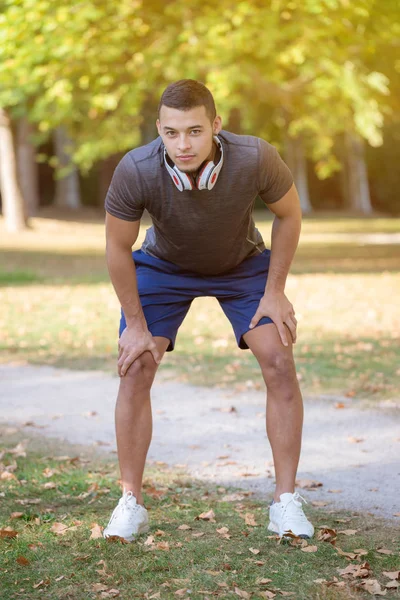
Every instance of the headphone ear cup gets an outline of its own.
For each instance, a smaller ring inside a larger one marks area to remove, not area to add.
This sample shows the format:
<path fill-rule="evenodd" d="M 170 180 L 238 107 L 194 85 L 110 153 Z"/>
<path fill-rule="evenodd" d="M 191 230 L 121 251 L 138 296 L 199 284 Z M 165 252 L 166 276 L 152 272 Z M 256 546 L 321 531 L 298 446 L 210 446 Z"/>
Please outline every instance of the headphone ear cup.
<path fill-rule="evenodd" d="M 178 173 L 181 181 L 183 185 L 184 190 L 192 190 L 196 187 L 193 178 L 189 175 L 188 174 L 181 171 L 176 167 L 174 167 L 174 171 Z"/>

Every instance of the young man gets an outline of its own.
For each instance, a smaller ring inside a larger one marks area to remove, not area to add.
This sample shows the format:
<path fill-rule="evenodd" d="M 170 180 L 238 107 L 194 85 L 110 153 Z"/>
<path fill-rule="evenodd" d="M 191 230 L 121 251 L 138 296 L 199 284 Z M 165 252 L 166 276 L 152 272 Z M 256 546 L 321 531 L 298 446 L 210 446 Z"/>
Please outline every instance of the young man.
<path fill-rule="evenodd" d="M 298 242 L 301 224 L 300 204 L 291 173 L 273 146 L 260 138 L 223 131 L 210 90 L 195 80 L 181 80 L 168 86 L 161 97 L 157 122 L 159 137 L 152 142 L 127 153 L 116 168 L 105 202 L 106 214 L 107 262 L 111 280 L 122 307 L 120 330 L 118 368 L 120 384 L 115 413 L 117 445 L 123 493 L 104 532 L 104 537 L 117 535 L 129 541 L 149 529 L 147 511 L 143 505 L 142 478 L 152 432 L 150 389 L 163 354 L 174 349 L 176 335 L 194 297 L 215 295 L 231 323 L 240 349 L 250 348 L 259 363 L 267 389 L 267 434 L 272 447 L 276 476 L 276 486 L 268 528 L 281 536 L 289 530 L 302 537 L 312 537 L 315 530 L 304 514 L 299 494 L 294 489 L 301 444 L 303 408 L 292 352 L 297 323 L 293 307 L 284 294 L 285 282 Z M 266 249 L 252 217 L 254 203 L 258 194 L 274 214 L 271 251 Z M 137 237 L 144 208 L 152 217 L 153 227 L 148 230 L 141 250 L 131 252 Z"/>

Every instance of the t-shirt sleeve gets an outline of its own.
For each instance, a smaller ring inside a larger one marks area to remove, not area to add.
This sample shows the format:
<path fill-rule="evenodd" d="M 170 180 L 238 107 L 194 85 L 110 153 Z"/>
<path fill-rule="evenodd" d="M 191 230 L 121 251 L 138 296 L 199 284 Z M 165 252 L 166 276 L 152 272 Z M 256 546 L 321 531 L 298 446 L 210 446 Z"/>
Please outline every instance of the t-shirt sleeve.
<path fill-rule="evenodd" d="M 259 137 L 259 195 L 266 204 L 271 204 L 281 199 L 289 190 L 293 183 L 293 177 L 288 167 L 279 154 L 275 147 Z"/>
<path fill-rule="evenodd" d="M 140 189 L 140 185 L 139 174 L 133 159 L 128 153 L 121 159 L 114 172 L 105 200 L 105 208 L 107 212 L 116 217 L 128 221 L 135 221 L 140 219 L 145 209 L 143 195 Z"/>

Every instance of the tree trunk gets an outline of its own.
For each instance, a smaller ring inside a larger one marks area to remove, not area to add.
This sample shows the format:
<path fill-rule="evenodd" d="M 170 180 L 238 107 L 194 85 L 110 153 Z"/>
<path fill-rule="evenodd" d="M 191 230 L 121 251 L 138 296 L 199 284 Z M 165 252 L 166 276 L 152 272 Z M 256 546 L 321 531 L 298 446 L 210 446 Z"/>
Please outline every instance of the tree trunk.
<path fill-rule="evenodd" d="M 347 162 L 347 168 L 348 172 L 347 177 L 349 193 L 350 208 L 363 214 L 371 214 L 373 211 L 371 203 L 366 162 L 365 163 L 364 141 L 359 135 L 349 131 L 346 136 Z"/>
<path fill-rule="evenodd" d="M 60 179 L 56 178 L 56 183 L 55 202 L 56 206 L 77 210 L 81 207 L 79 179 L 78 169 L 71 162 L 71 158 L 67 147 L 71 143 L 63 127 L 58 127 L 54 132 L 54 139 L 55 149 L 58 160 L 59 168 L 69 167 L 70 171 L 67 175 Z"/>
<path fill-rule="evenodd" d="M 117 165 L 121 158 L 120 154 L 116 155 L 113 155 L 101 161 L 99 166 L 98 177 L 98 202 L 100 206 L 104 206 L 104 203 L 107 192 L 111 182 L 114 171 Z"/>
<path fill-rule="evenodd" d="M 28 216 L 36 216 L 39 205 L 39 189 L 38 166 L 36 159 L 36 149 L 30 140 L 30 136 L 33 132 L 33 127 L 25 116 L 18 121 L 17 128 L 17 165 L 18 179 L 23 197 L 25 200 L 25 211 Z"/>
<path fill-rule="evenodd" d="M 0 108 L 0 181 L 2 200 L 3 213 L 7 230 L 13 232 L 21 231 L 27 228 L 27 222 L 24 212 L 24 202 L 22 194 L 18 184 L 17 173 L 16 159 L 11 122 L 6 110 Z"/>
<path fill-rule="evenodd" d="M 312 208 L 309 196 L 307 169 L 307 163 L 304 150 L 304 145 L 301 138 L 290 138 L 287 134 L 285 137 L 285 160 L 292 173 L 297 190 L 299 195 L 302 212 L 306 214 L 312 212 Z"/>

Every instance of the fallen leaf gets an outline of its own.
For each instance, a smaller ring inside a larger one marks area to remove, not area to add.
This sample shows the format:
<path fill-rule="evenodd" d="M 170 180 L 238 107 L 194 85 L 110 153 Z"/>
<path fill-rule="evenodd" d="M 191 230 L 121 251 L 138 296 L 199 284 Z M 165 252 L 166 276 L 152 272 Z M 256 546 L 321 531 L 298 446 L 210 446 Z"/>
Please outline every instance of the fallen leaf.
<path fill-rule="evenodd" d="M 182 596 L 186 594 L 187 588 L 183 588 L 181 589 L 180 589 L 176 591 L 175 590 L 175 595 L 180 596 Z"/>
<path fill-rule="evenodd" d="M 241 590 L 237 587 L 235 587 L 234 590 L 235 594 L 242 598 L 246 600 L 248 600 L 250 599 L 250 595 L 248 592 Z"/>
<path fill-rule="evenodd" d="M 312 489 L 323 486 L 324 485 L 320 482 L 308 479 L 301 479 L 295 481 L 296 486 L 305 489 Z"/>
<path fill-rule="evenodd" d="M 145 546 L 150 546 L 154 544 L 154 536 L 150 535 L 150 537 L 149 535 L 144 543 Z"/>
<path fill-rule="evenodd" d="M 336 402 L 334 406 L 337 409 L 342 409 L 346 407 L 346 405 L 342 402 Z"/>
<path fill-rule="evenodd" d="M 11 513 L 10 517 L 11 519 L 16 518 L 20 518 L 24 516 L 24 513 L 22 512 L 14 512 L 12 513 Z"/>
<path fill-rule="evenodd" d="M 221 498 L 221 502 L 234 502 L 238 501 L 239 502 L 243 500 L 245 495 L 237 493 L 231 493 L 233 494 L 228 494 L 224 496 Z"/>
<path fill-rule="evenodd" d="M 119 590 L 115 589 L 110 589 L 110 590 L 103 592 L 101 592 L 100 597 L 103 598 L 113 598 L 119 596 L 120 592 Z"/>
<path fill-rule="evenodd" d="M 392 551 L 385 548 L 378 548 L 376 551 L 382 554 L 387 555 L 393 555 L 394 553 Z"/>
<path fill-rule="evenodd" d="M 249 548 L 249 550 L 252 554 L 257 555 L 261 552 L 260 551 L 259 549 Z"/>
<path fill-rule="evenodd" d="M 170 549 L 169 544 L 167 541 L 161 541 L 156 544 L 156 548 L 160 550 L 167 551 L 171 550 Z"/>
<path fill-rule="evenodd" d="M 337 532 L 339 534 L 343 534 L 347 536 L 355 535 L 358 531 L 359 530 L 355 530 L 350 529 L 346 530 L 342 530 Z"/>
<path fill-rule="evenodd" d="M 55 577 L 55 581 L 59 582 L 60 581 L 66 577 L 63 575 L 61 576 L 60 576 L 56 578 Z"/>
<path fill-rule="evenodd" d="M 5 527 L 7 528 L 0 529 L 0 538 L 13 538 L 17 537 L 18 533 L 18 532 L 14 530 L 10 527 Z"/>
<path fill-rule="evenodd" d="M 256 584 L 261 585 L 265 585 L 271 582 L 273 580 L 266 578 L 261 578 L 256 580 Z"/>
<path fill-rule="evenodd" d="M 350 575 L 356 578 L 362 578 L 369 577 L 372 573 L 369 563 L 365 561 L 365 563 L 358 565 L 353 564 L 349 564 L 345 569 L 338 569 L 339 574 L 342 576 Z"/>
<path fill-rule="evenodd" d="M 396 580 L 400 579 L 400 570 L 398 571 L 386 572 L 386 571 L 381 574 L 384 575 L 384 576 L 390 578 L 388 579 Z"/>
<path fill-rule="evenodd" d="M 57 486 L 55 482 L 48 482 L 44 484 L 41 486 L 45 489 L 55 489 Z"/>
<path fill-rule="evenodd" d="M 62 523 L 58 522 L 55 522 L 50 529 L 53 532 L 58 535 L 64 535 L 69 528 L 68 526 Z"/>
<path fill-rule="evenodd" d="M 385 588 L 390 589 L 398 589 L 400 586 L 400 584 L 396 581 L 390 581 L 389 583 L 385 585 Z"/>
<path fill-rule="evenodd" d="M 342 556 L 344 556 L 352 560 L 352 559 L 356 558 L 357 554 L 343 551 L 341 548 L 337 547 L 336 548 L 337 552 Z"/>
<path fill-rule="evenodd" d="M 8 481 L 9 480 L 15 480 L 18 478 L 12 473 L 7 471 L 3 471 L 0 476 L 0 479 Z"/>
<path fill-rule="evenodd" d="M 244 516 L 245 524 L 249 526 L 255 527 L 257 526 L 257 522 L 255 520 L 254 514 L 250 513 L 246 513 Z"/>
<path fill-rule="evenodd" d="M 165 536 L 165 532 L 161 530 L 157 530 L 154 535 L 155 535 L 159 537 L 163 536 L 164 534 Z"/>
<path fill-rule="evenodd" d="M 334 546 L 337 538 L 337 533 L 334 529 L 323 527 L 325 528 L 321 528 L 317 535 L 317 539 L 320 541 L 329 542 Z"/>
<path fill-rule="evenodd" d="M 376 579 L 367 579 L 359 584 L 362 589 L 364 589 L 372 595 L 378 595 L 383 596 L 387 594 L 386 590 L 382 590 L 382 589 L 379 583 Z"/>
<path fill-rule="evenodd" d="M 317 507 L 324 507 L 328 505 L 329 503 L 330 502 L 320 501 L 311 501 L 311 505 Z"/>
<path fill-rule="evenodd" d="M 258 592 L 258 595 L 262 597 L 262 598 L 271 599 L 275 597 L 276 595 L 277 594 L 269 590 L 264 590 L 266 591 Z"/>
<path fill-rule="evenodd" d="M 196 538 L 204 536 L 206 534 L 203 532 L 195 532 L 197 533 L 192 533 L 192 537 Z"/>
<path fill-rule="evenodd" d="M 342 489 L 328 489 L 330 490 L 326 490 L 330 493 L 341 493 L 342 491 Z"/>
<path fill-rule="evenodd" d="M 23 566 L 29 565 L 30 563 L 30 561 L 26 558 L 23 556 L 18 556 L 16 560 L 17 563 Z"/>
<path fill-rule="evenodd" d="M 202 513 L 197 517 L 195 518 L 198 520 L 206 520 L 211 522 L 215 522 L 215 514 L 213 510 L 212 509 L 210 510 Z"/>
<path fill-rule="evenodd" d="M 42 580 L 36 584 L 33 585 L 33 588 L 36 589 L 43 585 L 44 584 L 44 580 Z"/>
<path fill-rule="evenodd" d="M 309 545 L 311 546 L 306 546 L 301 548 L 301 551 L 306 552 L 316 552 L 318 549 L 318 547 L 314 545 Z"/>
<path fill-rule="evenodd" d="M 347 438 L 350 443 L 360 443 L 366 440 L 363 438 L 359 438 L 351 436 L 350 436 Z"/>
<path fill-rule="evenodd" d="M 192 529 L 191 527 L 185 524 L 181 525 L 176 529 L 181 530 L 188 530 Z"/>
<path fill-rule="evenodd" d="M 101 538 L 103 537 L 102 530 L 103 532 L 103 527 L 96 523 L 93 523 L 92 522 L 90 532 L 91 530 L 91 534 L 89 539 L 96 539 Z"/>
<path fill-rule="evenodd" d="M 107 590 L 108 586 L 104 584 L 100 583 L 95 583 L 91 585 L 94 592 L 99 592 Z"/>

